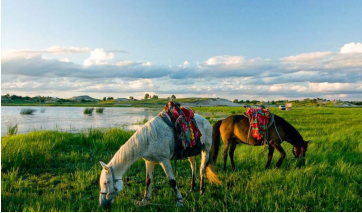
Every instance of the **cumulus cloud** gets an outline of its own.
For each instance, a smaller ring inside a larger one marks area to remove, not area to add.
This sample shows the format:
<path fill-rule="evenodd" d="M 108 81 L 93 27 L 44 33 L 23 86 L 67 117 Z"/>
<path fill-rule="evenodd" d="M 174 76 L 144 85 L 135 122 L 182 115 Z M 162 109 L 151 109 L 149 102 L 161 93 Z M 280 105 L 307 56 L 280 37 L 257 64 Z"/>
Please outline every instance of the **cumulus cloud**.
<path fill-rule="evenodd" d="M 362 43 L 356 43 L 352 42 L 352 43 L 345 44 L 340 50 L 340 53 L 362 53 Z"/>
<path fill-rule="evenodd" d="M 51 77 L 74 77 L 83 79 L 98 78 L 155 78 L 164 76 L 170 74 L 171 70 L 166 67 L 153 66 L 152 63 L 132 62 L 123 63 L 123 65 L 117 64 L 118 63 L 113 64 L 108 61 L 112 58 L 108 54 L 102 59 L 103 55 L 99 58 L 95 57 L 88 63 L 95 63 L 89 66 L 80 65 L 75 63 L 57 59 L 47 59 L 39 55 L 25 58 L 18 57 L 3 59 L 2 62 L 2 74 L 7 75 L 11 74 L 16 75 L 28 76 Z"/>
<path fill-rule="evenodd" d="M 90 52 L 90 57 L 86 59 L 85 59 L 83 64 L 86 66 L 97 65 L 103 65 L 111 63 L 114 59 L 114 57 L 115 57 L 113 53 L 106 53 L 103 49 L 99 48 L 96 49 Z"/>
<path fill-rule="evenodd" d="M 273 68 L 273 66 L 269 59 L 256 58 L 248 60 L 242 56 L 233 56 L 226 55 L 222 56 L 217 56 L 210 58 L 204 62 L 199 65 L 198 68 L 204 71 L 203 74 L 211 75 L 216 77 L 235 76 L 249 76 L 261 73 Z"/>
<path fill-rule="evenodd" d="M 177 66 L 158 65 L 148 61 L 117 60 L 114 53 L 100 48 L 92 50 L 85 48 L 78 48 L 72 47 L 68 48 L 56 46 L 44 50 L 23 52 L 19 54 L 8 55 L 2 56 L 2 88 L 4 92 L 11 91 L 47 91 L 52 94 L 67 90 L 82 93 L 130 93 L 140 94 L 144 92 L 151 92 L 157 94 L 184 94 L 185 96 L 224 97 L 244 99 L 266 99 L 309 97 L 339 97 L 343 94 L 345 98 L 354 98 L 362 95 L 362 60 L 361 43 L 350 43 L 343 46 L 339 52 L 321 52 L 303 53 L 274 60 L 263 58 L 255 58 L 249 59 L 243 56 L 224 55 L 211 57 L 200 63 L 195 64 L 185 61 Z M 88 51 L 89 55 L 82 64 L 74 63 L 67 58 L 46 58 L 39 53 L 83 53 Z"/>

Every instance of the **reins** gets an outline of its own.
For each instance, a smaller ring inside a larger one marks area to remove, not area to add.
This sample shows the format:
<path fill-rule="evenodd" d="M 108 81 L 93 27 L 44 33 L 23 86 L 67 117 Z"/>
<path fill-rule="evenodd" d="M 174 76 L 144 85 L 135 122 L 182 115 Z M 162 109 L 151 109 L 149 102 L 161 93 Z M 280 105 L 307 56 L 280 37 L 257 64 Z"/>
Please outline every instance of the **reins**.
<path fill-rule="evenodd" d="M 162 206 L 173 207 L 176 205 L 164 204 L 154 203 L 150 203 L 148 202 L 143 204 L 142 201 L 139 201 L 128 197 L 124 195 L 120 195 L 120 196 L 129 200 L 135 204 L 133 205 L 138 205 L 142 204 L 142 206 L 151 205 L 158 206 Z"/>
<path fill-rule="evenodd" d="M 122 194 L 118 194 L 118 189 L 116 187 L 115 183 L 119 181 L 117 180 L 122 180 L 120 179 L 116 179 L 114 175 L 114 171 L 112 167 L 110 167 L 109 166 L 113 181 L 113 189 L 114 191 L 106 193 L 104 192 L 100 192 L 100 194 L 109 196 L 110 195 L 118 195 L 131 201 L 136 205 L 141 204 L 142 204 L 142 202 L 128 197 Z M 167 204 L 151 203 L 148 202 L 143 205 L 148 205 L 161 206 L 174 207 L 174 205 Z M 183 200 L 187 198 L 189 194 L 189 192 L 183 199 Z M 132 195 L 134 196 L 133 193 Z M 130 192 L 129 194 L 131 194 Z"/>
<path fill-rule="evenodd" d="M 148 205 L 159 206 L 171 207 L 175 207 L 175 205 L 166 204 L 154 203 L 149 202 L 143 203 L 141 202 L 143 201 L 139 201 L 135 199 L 128 197 L 122 194 L 120 194 L 120 196 L 129 200 L 135 204 L 133 205 L 140 205 L 144 206 Z M 188 192 L 185 197 L 182 198 L 182 200 L 184 200 L 188 197 L 190 192 Z M 130 193 L 128 194 L 130 194 L 134 197 L 137 197 L 134 194 Z"/>
<path fill-rule="evenodd" d="M 276 126 L 275 118 L 274 121 L 275 129 L 277 133 L 281 143 L 284 141 L 282 140 Z"/>

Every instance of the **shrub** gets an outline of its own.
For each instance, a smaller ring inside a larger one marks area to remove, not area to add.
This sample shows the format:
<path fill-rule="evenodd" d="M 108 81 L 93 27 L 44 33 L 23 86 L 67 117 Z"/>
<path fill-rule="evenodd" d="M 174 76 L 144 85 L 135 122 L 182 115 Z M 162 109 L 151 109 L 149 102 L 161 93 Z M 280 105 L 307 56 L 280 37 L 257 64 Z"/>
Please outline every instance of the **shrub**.
<path fill-rule="evenodd" d="M 103 107 L 101 108 L 96 108 L 96 113 L 103 113 L 104 109 Z"/>
<path fill-rule="evenodd" d="M 21 110 L 20 114 L 27 115 L 31 115 L 37 110 L 29 108 L 27 109 L 21 109 Z"/>
<path fill-rule="evenodd" d="M 93 112 L 94 108 L 85 108 L 83 112 L 83 113 L 87 115 L 91 115 Z"/>

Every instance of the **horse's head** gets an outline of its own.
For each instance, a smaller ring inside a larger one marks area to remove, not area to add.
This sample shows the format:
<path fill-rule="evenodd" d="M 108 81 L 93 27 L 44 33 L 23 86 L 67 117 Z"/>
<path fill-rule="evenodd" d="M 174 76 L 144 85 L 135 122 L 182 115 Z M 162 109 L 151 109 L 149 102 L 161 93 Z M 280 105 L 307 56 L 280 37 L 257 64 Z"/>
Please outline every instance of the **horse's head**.
<path fill-rule="evenodd" d="M 100 194 L 99 199 L 100 205 L 106 208 L 111 207 L 112 201 L 118 194 L 123 188 L 123 183 L 122 179 L 116 179 L 115 176 L 114 172 L 112 167 L 108 166 L 104 163 L 100 161 L 100 163 L 103 168 L 100 178 Z"/>
<path fill-rule="evenodd" d="M 302 146 L 298 147 L 294 146 L 292 151 L 295 157 L 296 158 L 305 157 L 305 154 L 307 150 L 308 146 L 308 143 L 311 141 L 304 141 Z"/>

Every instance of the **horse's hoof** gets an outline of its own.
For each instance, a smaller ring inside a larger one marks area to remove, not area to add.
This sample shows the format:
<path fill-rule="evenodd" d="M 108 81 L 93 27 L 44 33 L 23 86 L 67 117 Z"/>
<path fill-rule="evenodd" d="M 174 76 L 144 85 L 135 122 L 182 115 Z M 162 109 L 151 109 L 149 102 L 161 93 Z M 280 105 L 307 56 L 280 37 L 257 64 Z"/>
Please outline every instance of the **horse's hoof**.
<path fill-rule="evenodd" d="M 180 208 L 184 207 L 183 203 L 181 202 L 177 202 L 176 207 Z"/>
<path fill-rule="evenodd" d="M 205 191 L 205 189 L 201 189 L 200 191 L 200 195 L 203 195 Z"/>

